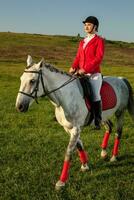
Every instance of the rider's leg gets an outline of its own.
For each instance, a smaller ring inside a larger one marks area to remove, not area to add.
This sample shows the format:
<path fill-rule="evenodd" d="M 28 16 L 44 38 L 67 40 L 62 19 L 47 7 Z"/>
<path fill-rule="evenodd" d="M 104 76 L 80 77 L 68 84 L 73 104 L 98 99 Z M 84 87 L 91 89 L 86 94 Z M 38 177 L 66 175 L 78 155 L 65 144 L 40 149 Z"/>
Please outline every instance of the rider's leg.
<path fill-rule="evenodd" d="M 93 111 L 94 115 L 95 129 L 98 129 L 96 130 L 100 129 L 101 118 L 102 110 L 101 99 L 100 92 L 102 84 L 102 77 L 101 73 L 96 73 L 92 75 L 91 76 L 89 80 L 92 88 L 93 100 Z"/>
<path fill-rule="evenodd" d="M 95 101 L 97 102 L 93 102 L 94 117 L 95 129 L 98 130 L 100 129 L 100 126 L 102 118 L 101 116 L 102 114 L 102 110 L 101 101 Z"/>

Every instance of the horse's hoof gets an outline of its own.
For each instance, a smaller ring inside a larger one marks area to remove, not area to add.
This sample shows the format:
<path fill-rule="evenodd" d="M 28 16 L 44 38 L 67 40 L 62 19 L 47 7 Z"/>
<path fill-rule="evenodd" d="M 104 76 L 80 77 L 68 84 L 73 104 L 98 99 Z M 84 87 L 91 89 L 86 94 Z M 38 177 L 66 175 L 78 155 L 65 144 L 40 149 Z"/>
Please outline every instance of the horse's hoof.
<path fill-rule="evenodd" d="M 113 155 L 110 160 L 110 162 L 116 162 L 117 160 L 117 156 L 115 156 Z"/>
<path fill-rule="evenodd" d="M 86 162 L 86 164 L 82 164 L 81 167 L 81 171 L 84 172 L 89 171 L 89 166 L 87 164 Z"/>
<path fill-rule="evenodd" d="M 58 191 L 62 189 L 65 185 L 65 182 L 63 182 L 60 180 L 56 183 L 55 188 L 57 191 Z"/>
<path fill-rule="evenodd" d="M 106 150 L 102 150 L 101 153 L 101 157 L 102 159 L 106 159 L 107 158 L 107 154 Z"/>

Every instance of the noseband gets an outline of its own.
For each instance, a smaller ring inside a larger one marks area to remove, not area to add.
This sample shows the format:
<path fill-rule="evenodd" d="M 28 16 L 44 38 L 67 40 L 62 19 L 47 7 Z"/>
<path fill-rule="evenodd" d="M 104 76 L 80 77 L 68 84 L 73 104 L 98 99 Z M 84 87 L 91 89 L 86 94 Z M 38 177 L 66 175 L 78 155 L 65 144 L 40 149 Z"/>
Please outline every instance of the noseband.
<path fill-rule="evenodd" d="M 28 71 L 26 70 L 23 72 L 28 73 L 36 73 L 38 74 L 38 78 L 36 82 L 36 84 L 32 92 L 29 94 L 22 91 L 17 92 L 20 93 L 29 97 L 33 98 L 36 102 L 38 105 L 38 100 L 37 100 L 38 98 L 37 93 L 39 89 L 39 83 L 41 79 L 41 82 L 44 94 L 41 96 L 43 97 L 48 95 L 58 90 L 68 84 L 76 79 L 77 79 L 79 78 L 75 76 L 71 76 L 70 79 L 63 84 L 57 88 L 47 92 L 46 93 L 43 79 L 42 70 L 36 71 Z"/>

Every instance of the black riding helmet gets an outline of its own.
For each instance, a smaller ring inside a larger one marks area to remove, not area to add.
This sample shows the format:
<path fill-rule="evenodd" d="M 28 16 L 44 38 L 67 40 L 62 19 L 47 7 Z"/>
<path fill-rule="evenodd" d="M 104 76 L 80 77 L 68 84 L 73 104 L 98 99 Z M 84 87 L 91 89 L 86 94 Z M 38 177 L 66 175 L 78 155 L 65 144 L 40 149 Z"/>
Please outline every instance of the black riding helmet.
<path fill-rule="evenodd" d="M 86 18 L 83 22 L 84 24 L 89 22 L 90 23 L 94 24 L 96 27 L 96 31 L 98 31 L 99 23 L 98 19 L 94 16 L 90 16 Z"/>

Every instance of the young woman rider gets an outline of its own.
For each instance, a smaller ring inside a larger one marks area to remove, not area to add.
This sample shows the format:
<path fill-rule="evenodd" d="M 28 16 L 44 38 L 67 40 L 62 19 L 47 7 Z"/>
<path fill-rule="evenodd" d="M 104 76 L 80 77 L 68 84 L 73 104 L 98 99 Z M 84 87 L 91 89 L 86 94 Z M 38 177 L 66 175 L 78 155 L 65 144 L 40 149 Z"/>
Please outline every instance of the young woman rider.
<path fill-rule="evenodd" d="M 82 75 L 86 74 L 89 78 L 90 84 L 92 88 L 93 96 L 93 110 L 95 125 L 95 129 L 100 129 L 101 119 L 101 100 L 100 91 L 102 83 L 101 67 L 100 65 L 103 59 L 104 51 L 104 39 L 98 35 L 97 34 L 98 29 L 99 25 L 99 22 L 97 18 L 93 16 L 89 16 L 83 21 L 84 25 L 84 29 L 87 35 L 82 41 L 80 41 L 78 50 L 75 58 L 71 68 L 69 70 L 70 73 L 76 73 Z"/>

